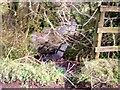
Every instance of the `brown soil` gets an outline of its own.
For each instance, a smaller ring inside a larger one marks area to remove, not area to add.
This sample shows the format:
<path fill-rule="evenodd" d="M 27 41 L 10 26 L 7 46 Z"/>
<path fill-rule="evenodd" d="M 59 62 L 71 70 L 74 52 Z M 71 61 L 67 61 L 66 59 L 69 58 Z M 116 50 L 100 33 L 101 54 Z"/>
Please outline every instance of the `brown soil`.
<path fill-rule="evenodd" d="M 1 88 L 24 88 L 24 86 L 22 86 L 22 82 L 20 81 L 15 81 L 17 82 L 7 83 L 0 83 L 0 89 L 1 90 Z M 64 85 L 56 85 L 58 84 L 54 85 L 49 85 L 51 86 L 47 85 L 49 86 L 43 85 L 41 85 L 37 83 L 31 82 L 29 84 L 28 82 L 29 88 L 64 88 Z"/>
<path fill-rule="evenodd" d="M 76 89 L 80 88 L 79 89 L 87 90 L 91 90 L 91 88 L 90 83 L 85 83 L 81 82 L 77 84 L 76 83 L 76 87 L 72 86 L 69 82 L 66 82 L 65 85 L 56 85 L 58 84 L 54 85 L 49 85 L 51 86 L 47 85 L 49 86 L 44 85 L 40 85 L 37 83 L 35 83 L 31 82 L 33 83 L 29 85 L 29 88 L 78 88 Z M 1 90 L 1 88 L 24 88 L 21 83 L 20 81 L 15 81 L 17 82 L 13 82 L 8 84 L 9 83 L 3 83 L 5 84 L 1 83 L 0 82 L 0 90 Z M 109 88 L 106 90 L 112 90 L 110 89 L 115 90 L 119 90 L 118 85 L 116 86 L 111 86 L 104 84 L 97 84 L 99 85 L 95 85 L 97 86 L 93 88 Z"/>
<path fill-rule="evenodd" d="M 15 81 L 17 82 L 7 83 L 0 83 L 0 88 L 21 88 L 20 83 L 19 81 Z"/>

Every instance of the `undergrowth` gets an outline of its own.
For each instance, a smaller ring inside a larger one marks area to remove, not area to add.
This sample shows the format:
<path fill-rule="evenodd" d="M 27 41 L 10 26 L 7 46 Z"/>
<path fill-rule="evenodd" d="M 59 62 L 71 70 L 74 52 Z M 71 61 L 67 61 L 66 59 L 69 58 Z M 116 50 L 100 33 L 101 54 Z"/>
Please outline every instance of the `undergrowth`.
<path fill-rule="evenodd" d="M 78 72 L 77 75 L 76 73 L 74 77 L 77 77 L 78 78 L 77 83 L 82 82 L 87 82 L 91 83 L 91 86 L 94 87 L 98 84 L 103 83 L 105 83 L 109 85 L 117 85 L 119 83 L 118 80 L 119 76 L 118 78 L 118 60 L 114 59 L 101 59 L 99 60 L 92 60 L 90 61 L 84 60 L 84 65 L 85 66 L 81 67 L 81 72 Z"/>
<path fill-rule="evenodd" d="M 5 83 L 11 83 L 18 80 L 22 82 L 22 86 L 25 87 L 29 87 L 29 81 L 36 82 L 34 83 L 39 83 L 41 85 L 47 85 L 60 84 L 64 84 L 64 80 L 63 77 L 65 77 L 63 69 L 56 66 L 54 62 L 50 62 L 48 63 L 44 62 L 40 62 L 35 59 L 34 56 L 34 55 L 36 52 L 30 45 L 29 38 L 31 37 L 28 34 L 28 32 L 24 33 L 22 32 L 24 31 L 4 30 L 3 29 L 2 36 L 2 46 L 3 44 L 2 52 L 2 56 L 0 56 L 0 82 Z"/>
<path fill-rule="evenodd" d="M 90 82 L 93 87 L 98 83 L 119 84 L 118 83 L 118 65 L 117 60 L 94 60 L 88 61 L 88 58 L 83 60 L 84 64 L 85 65 L 79 66 L 81 70 L 77 70 L 74 72 L 78 72 L 73 74 L 73 80 L 72 80 L 69 79 L 67 75 L 65 75 L 66 72 L 61 68 L 56 67 L 56 65 L 52 62 L 48 62 L 50 63 L 43 62 L 37 63 L 33 56 L 36 52 L 30 47 L 29 36 L 27 33 L 17 32 L 4 30 L 2 33 L 3 37 L 2 40 L 3 50 L 3 54 L 1 58 L 0 59 L 0 82 L 5 83 L 10 83 L 14 81 L 19 80 L 23 82 L 24 87 L 29 87 L 25 84 L 29 81 L 32 81 L 41 85 L 61 84 L 64 84 L 64 78 L 68 80 L 71 84 L 75 86 L 74 84 L 81 82 Z M 76 79 L 77 77 L 77 80 L 76 81 L 72 81 Z"/>
<path fill-rule="evenodd" d="M 83 66 L 79 66 L 80 68 L 80 70 L 76 70 L 77 73 L 72 74 L 73 79 L 78 79 L 75 81 L 71 81 L 67 78 L 70 75 L 66 76 L 64 70 L 61 68 L 56 67 L 56 65 L 52 62 L 48 62 L 50 63 L 43 62 L 37 63 L 33 57 L 33 56 L 36 52 L 30 46 L 30 34 L 29 27 L 23 31 L 18 27 L 14 30 L 8 30 L 4 27 L 3 31 L 1 32 L 2 34 L 2 44 L 3 50 L 2 55 L 0 58 L 0 82 L 5 83 L 11 83 L 11 82 L 19 80 L 23 82 L 23 85 L 27 83 L 25 82 L 32 81 L 41 85 L 63 84 L 64 84 L 64 78 L 68 80 L 69 80 L 70 83 L 73 84 L 81 82 L 90 82 L 92 87 L 99 83 L 118 84 L 118 69 L 117 60 L 93 60 L 89 61 L 85 59 L 82 61 L 84 61 L 84 65 Z M 82 54 L 79 56 L 85 56 L 88 54 L 84 51 L 90 51 L 92 50 L 84 47 L 80 47 L 80 45 L 78 51 L 75 51 L 75 53 L 72 49 L 71 52 L 67 52 L 68 56 L 75 57 L 79 50 L 80 49 Z M 85 44 L 87 46 L 85 42 L 82 44 Z M 73 55 L 71 54 L 69 53 L 73 53 Z"/>
<path fill-rule="evenodd" d="M 27 57 L 26 62 L 20 62 L 26 58 L 21 58 L 21 60 L 19 59 L 13 60 L 8 58 L 7 60 L 6 60 L 2 58 L 0 58 L 0 82 L 5 83 L 10 83 L 14 81 L 19 80 L 23 82 L 24 85 L 27 81 L 31 81 L 41 84 L 39 85 L 44 85 L 59 84 L 63 84 L 64 82 L 63 78 L 64 74 L 64 73 L 63 69 L 59 68 L 56 67 L 54 63 L 50 62 L 49 63 L 41 62 L 40 64 L 30 61 L 30 59 L 31 58 Z"/>

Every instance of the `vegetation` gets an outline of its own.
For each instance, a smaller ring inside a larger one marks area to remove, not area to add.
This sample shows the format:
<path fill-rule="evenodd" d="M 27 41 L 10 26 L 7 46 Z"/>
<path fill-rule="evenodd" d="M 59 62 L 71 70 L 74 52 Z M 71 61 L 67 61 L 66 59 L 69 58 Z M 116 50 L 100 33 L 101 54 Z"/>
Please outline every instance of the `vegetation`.
<path fill-rule="evenodd" d="M 34 2 L 28 2 L 20 3 L 22 2 L 1 3 L 0 1 L 0 19 L 2 19 L 2 29 L 0 34 L 2 38 L 1 37 L 0 45 L 1 49 L 0 64 L 0 82 L 5 83 L 11 83 L 15 81 L 19 80 L 23 82 L 24 87 L 30 87 L 28 81 L 32 81 L 40 84 L 41 85 L 42 85 L 64 84 L 66 79 L 67 80 L 74 86 L 80 82 L 90 82 L 92 87 L 100 83 L 106 83 L 111 85 L 115 85 L 118 84 L 118 63 L 117 59 L 120 59 L 120 52 L 114 52 L 102 53 L 100 57 L 102 58 L 106 58 L 108 59 L 100 60 L 94 60 L 94 48 L 96 44 L 94 40 L 95 39 L 95 35 L 99 19 L 99 17 L 98 17 L 100 13 L 98 8 L 101 4 L 102 3 L 85 2 L 81 3 L 79 2 L 75 3 L 43 2 L 36 3 Z M 37 53 L 31 45 L 31 34 L 36 31 L 41 32 L 42 30 L 46 30 L 46 28 L 50 28 L 49 29 L 58 27 L 73 19 L 78 23 L 78 26 L 77 31 L 79 32 L 79 36 L 74 37 L 74 39 L 79 43 L 75 43 L 66 50 L 64 57 L 65 57 L 65 61 L 67 60 L 75 62 L 80 64 L 76 71 L 74 71 L 70 75 L 71 71 L 69 71 L 69 73 L 62 68 L 57 66 L 54 62 L 39 62 L 41 61 L 35 59 L 34 56 Z M 119 34 L 104 34 L 103 37 L 102 44 L 103 46 L 114 45 L 114 44 L 120 46 L 120 41 Z M 119 18 L 117 20 L 115 19 L 109 19 L 110 16 L 110 18 L 115 17 L 120 17 L 120 14 L 116 13 L 107 13 L 106 15 L 107 19 L 105 22 L 105 26 L 120 26 L 119 23 Z M 110 5 L 115 6 L 120 6 L 120 3 L 115 2 L 117 3 L 110 3 Z M 2 16 L 1 18 L 1 14 L 2 12 Z M 107 1 L 106 3 L 103 4 L 107 4 Z"/>
<path fill-rule="evenodd" d="M 81 71 L 78 75 L 79 80 L 78 82 L 82 81 L 87 82 L 91 82 L 91 84 L 93 87 L 97 84 L 102 83 L 108 83 L 106 84 L 111 85 L 118 84 L 118 69 L 117 60 L 101 59 L 103 60 L 96 61 L 98 60 L 86 61 L 84 63 L 85 66 L 81 68 Z"/>
<path fill-rule="evenodd" d="M 31 59 L 29 58 L 31 57 L 26 57 L 23 59 L 24 58 L 13 60 L 10 59 L 4 60 L 1 58 L 0 61 L 0 81 L 4 83 L 11 83 L 11 82 L 19 80 L 23 82 L 22 84 L 24 85 L 25 83 L 25 87 L 30 87 L 28 82 L 32 81 L 40 84 L 41 85 L 45 85 L 60 84 L 64 84 L 63 76 L 64 78 L 65 74 L 64 76 L 64 70 L 61 68 L 57 68 L 54 63 L 50 62 L 50 63 L 41 62 L 40 64 L 36 63 Z M 26 62 L 23 62 L 24 59 L 26 59 Z"/>

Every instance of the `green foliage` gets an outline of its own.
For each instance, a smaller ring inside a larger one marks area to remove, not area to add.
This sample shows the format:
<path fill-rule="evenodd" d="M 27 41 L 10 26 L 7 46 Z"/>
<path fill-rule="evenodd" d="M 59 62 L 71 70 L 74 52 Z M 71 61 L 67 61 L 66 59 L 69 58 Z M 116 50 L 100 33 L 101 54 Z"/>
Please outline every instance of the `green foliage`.
<path fill-rule="evenodd" d="M 111 85 L 118 84 L 118 65 L 117 60 L 110 60 L 102 59 L 104 60 L 85 61 L 84 63 L 85 67 L 84 65 L 81 69 L 81 71 L 78 75 L 79 81 L 77 82 L 84 82 L 82 81 L 86 82 L 90 82 L 93 86 L 94 85 L 98 83 L 106 83 Z"/>
<path fill-rule="evenodd" d="M 22 44 L 18 50 L 18 46 L 16 49 L 18 52 L 18 54 L 20 50 L 28 46 L 22 46 L 22 45 L 26 44 L 22 42 L 26 37 L 25 33 L 27 32 L 29 38 L 29 35 L 35 31 L 39 31 L 39 32 L 45 28 L 49 28 L 51 29 L 50 25 L 46 19 L 44 12 L 46 12 L 47 16 L 47 17 L 51 23 L 52 23 L 55 28 L 63 23 L 64 20 L 66 22 L 65 18 L 69 21 L 75 19 L 80 27 L 77 28 L 77 29 L 81 34 L 77 37 L 74 39 L 81 43 L 72 47 L 76 48 L 73 50 L 74 49 L 67 49 L 66 56 L 67 54 L 68 58 L 72 58 L 75 59 L 76 55 L 79 53 L 80 58 L 86 58 L 86 56 L 90 56 L 88 57 L 92 58 L 91 52 L 93 47 L 95 26 L 97 26 L 96 20 L 98 19 L 97 14 L 98 16 L 99 12 L 98 10 L 96 13 L 90 21 L 89 20 L 92 15 L 98 6 L 99 2 L 91 2 L 75 3 L 68 4 L 67 2 L 65 6 L 63 3 L 56 2 L 42 2 L 36 3 L 32 2 L 31 5 L 31 7 L 29 7 L 30 3 L 29 2 L 27 3 L 11 3 L 7 4 L 5 3 L 1 5 L 0 6 L 1 9 L 0 10 L 7 10 L 8 8 L 9 7 L 9 13 L 5 13 L 3 16 L 3 21 L 5 32 L 6 30 L 5 35 L 3 34 L 4 39 L 3 43 L 7 44 L 10 48 L 11 47 L 16 44 L 12 42 L 17 42 L 17 44 L 19 46 L 18 44 Z M 102 45 L 108 46 L 108 45 L 112 44 L 113 40 L 112 35 L 103 35 L 104 41 L 102 41 Z M 111 17 L 119 17 L 119 14 L 117 13 L 107 13 L 106 16 L 106 18 L 110 16 Z M 119 20 L 113 20 L 112 26 L 119 26 Z M 120 40 L 119 39 L 119 34 L 118 36 L 116 35 L 115 39 L 116 45 L 119 45 Z M 106 20 L 105 26 L 110 26 L 110 20 L 108 20 L 108 23 Z M 14 28 L 10 27 L 8 27 L 11 22 L 14 23 Z M 19 55 L 15 55 L 16 53 L 14 52 L 12 58 L 14 55 L 14 58 L 18 58 Z M 104 54 L 100 57 L 107 57 L 108 55 L 109 54 Z M 14 12 L 13 16 L 11 14 L 11 17 L 8 15 L 12 12 Z M 119 5 L 119 3 L 113 3 L 113 5 Z M 12 4 L 14 8 L 8 6 L 10 4 Z M 16 19 L 12 21 L 11 18 L 12 17 L 16 17 L 12 19 Z M 115 54 L 115 58 L 120 56 Z M 88 21 L 89 21 L 85 26 L 84 24 Z M 26 52 L 24 49 L 24 52 L 20 52 L 20 53 L 24 53 Z M 76 8 L 72 7 L 73 4 Z M 18 8 L 15 9 L 15 6 L 16 7 Z M 27 44 L 28 45 L 29 45 L 28 41 Z M 83 28 L 82 29 L 82 30 L 79 29 Z M 72 50 L 72 52 L 71 54 L 71 50 Z M 78 10 L 75 9 L 77 8 Z M 10 39 L 13 38 L 15 39 Z M 61 14 L 61 18 L 60 16 Z"/>
<path fill-rule="evenodd" d="M 47 27 L 51 29 L 51 28 L 44 15 L 44 10 L 47 14 L 47 16 L 50 21 L 53 25 L 55 27 L 59 26 L 63 21 L 60 19 L 65 19 L 64 17 L 60 18 L 58 14 L 59 10 L 62 17 L 63 16 L 63 12 L 61 11 L 64 11 L 65 15 L 69 21 L 75 19 L 77 22 L 79 26 L 83 25 L 84 24 L 89 20 L 98 4 L 99 3 L 87 3 L 89 2 L 83 3 L 71 3 L 74 5 L 78 8 L 78 11 L 67 3 L 66 4 L 66 8 L 62 7 L 62 3 L 53 3 L 49 2 L 43 3 L 36 3 L 32 2 L 31 6 L 32 12 L 30 9 L 29 4 L 31 3 L 27 2 L 29 3 L 20 3 L 15 5 L 18 5 L 17 11 L 7 5 L 10 5 L 7 3 L 0 4 L 0 13 L 4 13 L 3 16 L 3 31 L 1 32 L 2 36 L 2 40 L 3 52 L 2 50 L 3 55 L 0 59 L 0 81 L 3 82 L 7 82 L 9 83 L 17 80 L 21 80 L 25 86 L 27 81 L 31 81 L 37 82 L 41 84 L 46 84 L 50 85 L 55 83 L 58 82 L 58 84 L 63 84 L 64 82 L 63 78 L 65 73 L 63 69 L 56 67 L 54 63 L 51 62 L 49 63 L 42 62 L 39 64 L 34 61 L 33 56 L 36 53 L 30 45 L 30 36 L 32 32 L 36 31 L 40 31 Z M 98 83 L 103 82 L 111 84 L 117 84 L 118 82 L 118 65 L 116 64 L 117 60 L 96 60 L 88 61 L 84 62 L 84 66 L 81 69 L 81 71 L 75 71 L 80 73 L 76 74 L 78 75 L 73 76 L 73 80 L 76 80 L 76 76 L 78 78 L 77 83 L 80 82 L 91 82 L 92 85 Z M 86 58 L 88 55 L 91 59 L 91 52 L 93 45 L 93 41 L 94 35 L 93 33 L 95 29 L 97 19 L 96 17 L 99 12 L 98 12 L 93 16 L 95 19 L 91 19 L 89 23 L 87 25 L 80 27 L 76 29 L 81 33 L 79 36 L 74 38 L 80 43 L 78 44 L 73 44 L 73 46 L 67 49 L 66 53 L 65 55 L 69 58 L 75 59 L 76 55 L 80 54 L 79 55 L 79 57 Z M 116 35 L 115 39 L 112 38 L 112 34 L 104 34 L 103 37 L 102 45 L 106 46 L 109 45 L 113 45 L 112 41 L 115 41 L 118 46 L 120 41 L 119 35 L 120 34 Z M 103 59 L 104 57 L 111 58 L 120 58 L 120 52 L 116 52 L 112 54 L 110 53 L 102 53 L 101 56 Z M 107 13 L 106 17 L 112 16 L 110 17 L 119 17 L 120 15 L 117 13 Z M 115 20 L 115 22 L 113 21 L 112 25 L 115 26 L 120 26 L 119 20 Z M 11 23 L 13 18 L 11 19 L 10 15 L 15 17 L 13 21 L 15 24 L 11 25 L 14 27 L 8 27 Z M 106 27 L 110 26 L 110 22 L 108 19 L 108 21 L 105 25 Z M 9 13 L 14 12 L 14 15 Z M 115 61 L 115 65 L 113 65 L 114 63 Z M 78 13 L 81 12 L 82 14 Z"/>
<path fill-rule="evenodd" d="M 7 3 L 3 3 L 1 4 L 0 5 L 0 13 L 3 13 L 8 12 L 8 7 Z"/>
<path fill-rule="evenodd" d="M 49 63 L 41 62 L 41 64 L 35 63 L 35 60 L 34 63 L 30 62 L 32 63 L 24 62 L 20 62 L 20 59 L 12 60 L 8 58 L 7 60 L 2 58 L 0 58 L 0 81 L 4 83 L 5 82 L 10 83 L 14 81 L 19 80 L 23 82 L 32 81 L 37 82 L 43 85 L 47 84 L 46 85 L 56 84 L 57 81 L 59 82 L 57 84 L 63 84 L 63 75 L 64 77 L 63 69 L 59 68 L 56 67 L 54 63 L 50 62 Z M 31 59 L 28 56 L 27 60 Z"/>

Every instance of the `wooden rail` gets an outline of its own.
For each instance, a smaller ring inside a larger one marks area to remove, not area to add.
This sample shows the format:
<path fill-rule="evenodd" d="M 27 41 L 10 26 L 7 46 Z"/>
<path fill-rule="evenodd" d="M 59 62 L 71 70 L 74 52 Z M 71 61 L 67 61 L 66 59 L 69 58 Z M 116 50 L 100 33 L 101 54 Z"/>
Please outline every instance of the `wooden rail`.
<path fill-rule="evenodd" d="M 100 9 L 101 12 L 120 12 L 120 7 L 114 6 L 108 6 L 102 5 Z"/>
<path fill-rule="evenodd" d="M 105 46 L 101 47 L 96 47 L 95 51 L 98 52 L 111 52 L 116 51 L 120 51 L 120 46 Z"/>
<path fill-rule="evenodd" d="M 97 34 L 98 33 L 120 33 L 120 27 L 101 27 L 103 28 L 98 28 Z"/>

